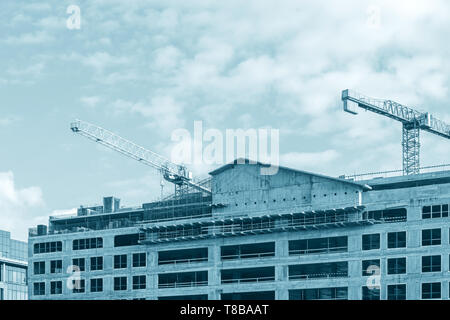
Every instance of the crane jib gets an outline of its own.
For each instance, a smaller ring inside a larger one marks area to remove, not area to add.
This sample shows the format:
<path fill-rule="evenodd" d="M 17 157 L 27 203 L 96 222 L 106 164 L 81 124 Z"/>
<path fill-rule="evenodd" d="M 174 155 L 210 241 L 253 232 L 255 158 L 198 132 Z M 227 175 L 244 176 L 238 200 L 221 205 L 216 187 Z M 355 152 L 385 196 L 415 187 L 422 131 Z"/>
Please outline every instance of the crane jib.
<path fill-rule="evenodd" d="M 420 158 L 419 154 L 420 140 L 419 130 L 423 130 L 428 132 L 445 138 L 450 139 L 450 125 L 436 118 L 427 112 L 421 112 L 410 107 L 403 105 L 391 100 L 386 100 L 371 98 L 355 92 L 351 90 L 347 89 L 342 91 L 342 100 L 345 111 L 354 115 L 358 114 L 358 107 L 387 117 L 393 119 L 402 123 L 403 127 L 403 140 L 402 144 L 403 150 L 403 169 L 405 175 L 420 173 Z"/>
<path fill-rule="evenodd" d="M 163 177 L 168 181 L 173 183 L 177 186 L 184 186 L 191 187 L 201 192 L 211 194 L 211 191 L 203 186 L 192 181 L 191 173 L 184 166 L 175 164 L 158 154 L 142 147 L 111 132 L 105 129 L 89 123 L 79 120 L 77 120 L 71 123 L 71 130 L 76 133 L 84 136 L 90 139 L 120 153 L 152 167 L 163 173 Z"/>

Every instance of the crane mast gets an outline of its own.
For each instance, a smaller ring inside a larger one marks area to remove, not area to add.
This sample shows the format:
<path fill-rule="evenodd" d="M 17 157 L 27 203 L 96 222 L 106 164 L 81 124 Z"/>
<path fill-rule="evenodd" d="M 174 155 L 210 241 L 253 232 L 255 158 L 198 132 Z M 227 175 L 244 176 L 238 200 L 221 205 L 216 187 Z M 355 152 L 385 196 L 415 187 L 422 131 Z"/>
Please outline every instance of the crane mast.
<path fill-rule="evenodd" d="M 103 145 L 124 155 L 160 171 L 165 180 L 169 181 L 175 185 L 175 196 L 185 193 L 188 186 L 204 193 L 211 194 L 210 190 L 202 185 L 192 181 L 192 176 L 185 166 L 175 164 L 160 155 L 121 137 L 114 133 L 98 126 L 78 119 L 71 123 L 71 130 L 75 133 L 79 134 L 95 142 Z"/>
<path fill-rule="evenodd" d="M 376 99 L 368 97 L 351 90 L 347 89 L 342 92 L 342 98 L 344 111 L 356 115 L 358 107 L 390 118 L 402 123 L 402 138 L 403 160 L 403 175 L 420 174 L 420 129 L 445 138 L 450 139 L 450 125 L 436 118 L 427 112 L 421 112 L 393 101 L 389 100 Z"/>

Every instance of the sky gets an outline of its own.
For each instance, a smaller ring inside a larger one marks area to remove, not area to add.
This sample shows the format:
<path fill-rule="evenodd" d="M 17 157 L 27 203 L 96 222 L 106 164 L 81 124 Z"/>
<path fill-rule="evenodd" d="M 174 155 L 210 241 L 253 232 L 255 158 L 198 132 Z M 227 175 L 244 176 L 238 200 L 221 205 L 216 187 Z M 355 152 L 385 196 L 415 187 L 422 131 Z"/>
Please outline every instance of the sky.
<path fill-rule="evenodd" d="M 122 205 L 135 206 L 157 199 L 160 193 L 160 177 L 157 171 L 70 132 L 70 122 L 77 118 L 99 125 L 168 158 L 174 145 L 170 134 L 182 127 L 192 132 L 194 121 L 202 121 L 204 129 L 272 128 L 280 131 L 280 165 L 334 176 L 397 169 L 401 169 L 401 123 L 365 111 L 356 116 L 343 112 L 340 97 L 342 89 L 351 88 L 372 97 L 390 99 L 415 108 L 428 111 L 443 120 L 450 121 L 450 22 L 450 4 L 447 0 L 410 1 L 310 1 L 288 0 L 227 1 L 77 0 L 1 0 L 0 7 L 0 229 L 11 231 L 13 238 L 27 240 L 27 228 L 48 222 L 48 216 L 73 212 L 78 206 L 101 203 L 103 196 L 113 195 L 122 199 Z M 441 138 L 424 133 L 422 137 L 421 166 L 449 163 L 450 144 Z M 67 20 L 73 15 L 67 10 L 72 4 L 80 8 L 80 29 L 68 28 Z M 204 177 L 217 165 L 189 165 L 195 176 Z M 165 193 L 173 188 L 166 182 Z"/>

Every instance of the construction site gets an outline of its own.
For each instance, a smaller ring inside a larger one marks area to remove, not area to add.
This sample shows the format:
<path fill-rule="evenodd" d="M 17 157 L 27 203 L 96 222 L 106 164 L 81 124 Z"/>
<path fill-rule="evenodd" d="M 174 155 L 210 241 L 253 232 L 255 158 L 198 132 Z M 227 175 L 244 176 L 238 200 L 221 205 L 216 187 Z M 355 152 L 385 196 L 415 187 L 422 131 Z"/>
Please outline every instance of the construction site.
<path fill-rule="evenodd" d="M 118 198 L 112 196 L 104 197 L 100 205 L 79 207 L 76 214 L 50 216 L 48 226 L 40 225 L 29 230 L 29 299 L 130 299 L 169 300 L 381 300 L 450 299 L 450 223 L 449 216 L 450 194 L 450 165 L 420 166 L 420 132 L 424 131 L 445 139 L 450 139 L 450 125 L 433 116 L 389 100 L 373 99 L 346 89 L 342 93 L 343 110 L 356 116 L 359 110 L 367 110 L 401 123 L 403 161 L 401 170 L 335 177 L 280 166 L 276 175 L 261 175 L 260 170 L 269 164 L 240 159 L 215 169 L 205 179 L 194 179 L 187 168 L 98 126 L 79 120 L 72 122 L 70 129 L 77 134 L 159 171 L 164 180 L 174 185 L 174 192 L 169 196 L 131 208 L 122 207 Z M 77 276 L 66 270 L 75 266 Z M 72 287 L 65 286 L 69 278 L 74 282 Z"/>

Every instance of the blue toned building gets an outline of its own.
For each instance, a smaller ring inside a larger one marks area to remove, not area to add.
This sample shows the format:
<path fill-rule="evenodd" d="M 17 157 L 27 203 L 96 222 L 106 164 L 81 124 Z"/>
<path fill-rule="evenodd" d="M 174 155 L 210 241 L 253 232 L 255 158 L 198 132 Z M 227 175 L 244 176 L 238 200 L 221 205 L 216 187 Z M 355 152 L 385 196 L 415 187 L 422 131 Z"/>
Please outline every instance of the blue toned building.
<path fill-rule="evenodd" d="M 11 239 L 10 232 L 0 230 L 0 300 L 27 300 L 28 295 L 27 280 L 28 250 L 28 246 L 26 242 Z"/>
<path fill-rule="evenodd" d="M 147 203 L 135 208 L 122 208 L 118 199 L 106 197 L 101 205 L 78 208 L 77 215 L 49 217 L 49 225 L 30 230 L 29 245 L 29 298 L 34 299 L 208 299 L 212 300 L 291 299 L 348 299 L 352 300 L 449 299 L 450 171 L 439 171 L 407 176 L 336 178 L 283 167 L 274 175 L 261 175 L 262 164 L 233 164 L 223 166 L 210 173 L 212 194 L 191 193 L 157 202 Z"/>

